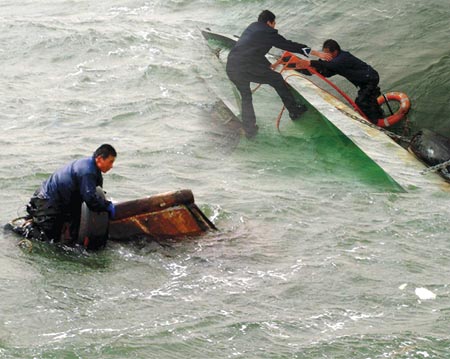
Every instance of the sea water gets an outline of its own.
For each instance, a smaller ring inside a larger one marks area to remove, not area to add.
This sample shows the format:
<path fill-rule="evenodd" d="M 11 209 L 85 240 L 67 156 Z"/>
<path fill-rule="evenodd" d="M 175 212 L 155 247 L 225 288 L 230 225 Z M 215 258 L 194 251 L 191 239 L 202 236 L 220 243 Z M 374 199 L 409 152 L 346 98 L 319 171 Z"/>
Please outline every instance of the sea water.
<path fill-rule="evenodd" d="M 315 124 L 314 114 L 305 115 L 304 121 L 292 123 L 285 113 L 278 133 L 274 125 L 282 103 L 274 91 L 264 86 L 253 96 L 260 132 L 253 142 L 227 135 L 217 123 L 216 96 L 205 85 L 205 77 L 211 76 L 209 52 L 198 28 L 239 35 L 266 8 L 277 14 L 277 27 L 283 36 L 319 49 L 325 39 L 332 38 L 380 72 L 382 90 L 407 92 L 413 105 L 409 117 L 411 132 L 427 128 L 450 137 L 449 97 L 450 51 L 448 44 L 450 7 L 447 1 L 323 1 L 219 1 L 205 0 L 107 1 L 61 0 L 0 2 L 0 173 L 1 225 L 22 214 L 30 195 L 54 170 L 70 160 L 90 155 L 101 143 L 110 143 L 119 151 L 115 166 L 103 179 L 109 196 L 119 202 L 182 188 L 192 189 L 197 203 L 220 231 L 183 241 L 110 243 L 104 251 L 83 255 L 36 242 L 30 250 L 18 246 L 19 239 L 12 233 L 0 231 L 0 358 L 440 358 L 450 357 L 450 252 L 449 235 L 450 195 L 439 190 L 402 192 L 346 140 Z M 354 97 L 356 90 L 343 79 L 335 81 Z"/>

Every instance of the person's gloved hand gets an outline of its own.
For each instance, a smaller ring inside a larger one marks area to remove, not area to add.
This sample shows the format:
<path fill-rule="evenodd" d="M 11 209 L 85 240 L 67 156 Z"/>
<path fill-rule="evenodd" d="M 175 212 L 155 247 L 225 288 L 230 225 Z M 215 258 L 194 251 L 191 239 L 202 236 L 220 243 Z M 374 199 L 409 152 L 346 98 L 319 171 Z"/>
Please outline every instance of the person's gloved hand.
<path fill-rule="evenodd" d="M 115 207 L 113 203 L 111 202 L 110 202 L 107 208 L 107 209 L 109 216 L 110 219 L 114 219 L 115 215 Z"/>

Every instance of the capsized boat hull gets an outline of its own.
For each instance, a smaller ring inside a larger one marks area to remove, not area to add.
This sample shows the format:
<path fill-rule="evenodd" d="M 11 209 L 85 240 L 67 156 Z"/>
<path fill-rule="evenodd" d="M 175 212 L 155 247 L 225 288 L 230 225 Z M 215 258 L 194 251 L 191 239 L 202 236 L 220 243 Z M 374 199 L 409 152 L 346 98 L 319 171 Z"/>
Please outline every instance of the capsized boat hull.
<path fill-rule="evenodd" d="M 354 110 L 332 95 L 319 87 L 295 70 L 285 70 L 281 74 L 293 91 L 311 106 L 316 109 L 327 123 L 337 129 L 351 141 L 389 177 L 405 191 L 409 191 L 419 188 L 426 190 L 439 190 L 450 191 L 450 184 L 442 177 L 435 173 L 420 174 L 427 167 L 416 156 L 398 144 L 383 132 L 366 124 L 364 119 Z M 213 50 L 218 54 L 217 58 L 222 62 L 226 62 L 226 53 L 236 41 L 236 37 L 223 34 L 214 33 L 207 29 L 202 31 L 203 38 L 214 44 L 214 48 L 222 46 L 222 50 Z M 279 58 L 268 53 L 267 57 L 271 63 L 275 63 Z"/>

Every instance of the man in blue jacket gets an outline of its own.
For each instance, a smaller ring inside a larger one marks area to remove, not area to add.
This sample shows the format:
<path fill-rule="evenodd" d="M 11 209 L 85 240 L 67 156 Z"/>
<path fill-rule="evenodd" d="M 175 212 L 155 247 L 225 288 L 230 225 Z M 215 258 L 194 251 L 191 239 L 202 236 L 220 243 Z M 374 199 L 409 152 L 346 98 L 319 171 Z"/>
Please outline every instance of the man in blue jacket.
<path fill-rule="evenodd" d="M 281 74 L 271 69 L 270 63 L 265 56 L 270 50 L 273 47 L 292 52 L 299 53 L 305 56 L 313 55 L 325 58 L 329 56 L 313 50 L 306 45 L 298 43 L 288 40 L 281 36 L 275 28 L 276 23 L 274 14 L 268 10 L 264 10 L 260 14 L 257 21 L 248 26 L 230 52 L 228 58 L 226 70 L 228 76 L 240 92 L 242 100 L 242 116 L 243 126 L 247 137 L 251 138 L 256 135 L 258 129 L 252 100 L 252 94 L 250 86 L 250 82 L 262 84 L 268 84 L 275 89 L 286 107 L 292 120 L 299 118 L 307 109 L 305 105 L 296 103 L 294 97 L 290 91 Z"/>
<path fill-rule="evenodd" d="M 89 209 L 96 212 L 108 212 L 111 219 L 115 213 L 114 204 L 97 194 L 97 186 L 102 187 L 103 183 L 102 173 L 108 172 L 113 166 L 117 154 L 114 148 L 108 144 L 103 144 L 94 152 L 93 156 L 72 161 L 52 174 L 35 193 L 27 206 L 27 211 L 40 232 L 40 240 L 58 242 L 62 240 L 66 243 L 74 244 L 77 239 L 81 212 L 81 206 L 84 201 Z"/>
<path fill-rule="evenodd" d="M 324 42 L 323 47 L 323 51 L 330 54 L 332 58 L 331 61 L 300 60 L 300 64 L 306 67 L 311 66 L 324 76 L 329 77 L 337 74 L 342 76 L 359 88 L 357 97 L 354 101 L 371 122 L 376 124 L 384 115 L 376 99 L 381 95 L 380 88 L 378 87 L 379 81 L 379 73 L 369 65 L 353 55 L 350 52 L 341 50 L 340 46 L 335 40 L 329 39 Z"/>

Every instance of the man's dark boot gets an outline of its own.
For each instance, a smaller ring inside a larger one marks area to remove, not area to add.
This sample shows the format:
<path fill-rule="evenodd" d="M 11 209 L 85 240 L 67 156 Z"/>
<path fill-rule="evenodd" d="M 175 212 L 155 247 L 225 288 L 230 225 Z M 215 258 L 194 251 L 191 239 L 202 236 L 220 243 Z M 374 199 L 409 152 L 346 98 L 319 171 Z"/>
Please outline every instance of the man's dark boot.
<path fill-rule="evenodd" d="M 259 129 L 257 125 L 253 126 L 255 127 L 249 128 L 244 128 L 246 138 L 249 139 L 253 139 L 256 135 Z"/>
<path fill-rule="evenodd" d="M 295 121 L 296 120 L 298 119 L 308 110 L 306 106 L 302 104 L 297 104 L 296 107 L 295 112 L 290 112 L 289 117 L 290 115 L 291 120 Z"/>

